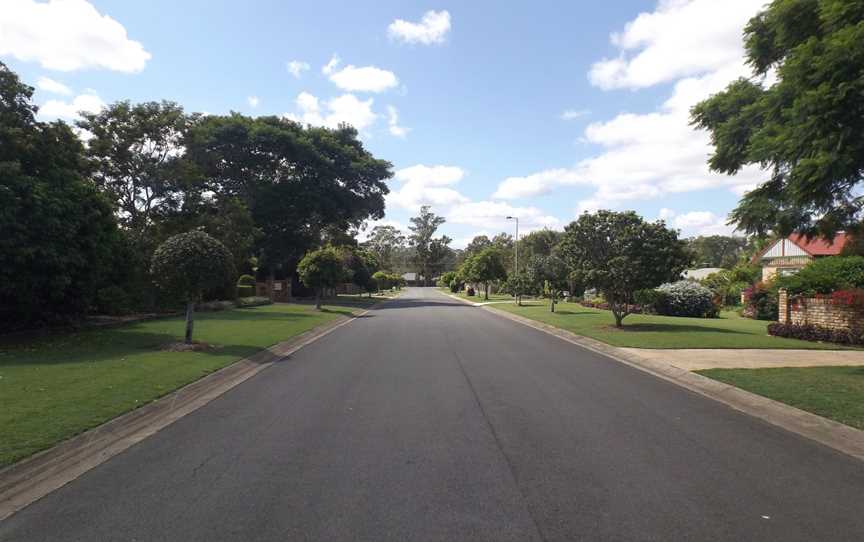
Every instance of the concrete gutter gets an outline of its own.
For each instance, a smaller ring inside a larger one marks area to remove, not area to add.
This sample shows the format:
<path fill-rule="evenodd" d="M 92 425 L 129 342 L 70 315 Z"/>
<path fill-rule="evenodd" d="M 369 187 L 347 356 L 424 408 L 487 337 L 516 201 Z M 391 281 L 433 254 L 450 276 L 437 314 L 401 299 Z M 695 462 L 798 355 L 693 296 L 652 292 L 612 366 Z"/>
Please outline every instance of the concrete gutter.
<path fill-rule="evenodd" d="M 231 389 L 292 354 L 388 301 L 387 300 L 350 317 L 342 317 L 277 344 L 236 362 L 137 409 L 129 412 L 12 465 L 0 470 L 0 521 L 71 481 L 188 414 L 202 407 Z"/>
<path fill-rule="evenodd" d="M 484 310 L 554 336 L 560 339 L 600 354 L 675 384 L 706 397 L 725 404 L 732 408 L 864 461 L 864 431 L 822 417 L 741 389 L 675 366 L 656 358 L 644 357 L 630 349 L 616 347 L 546 324 L 507 312 L 483 306 Z M 444 294 L 469 305 L 475 305 L 454 295 Z"/>

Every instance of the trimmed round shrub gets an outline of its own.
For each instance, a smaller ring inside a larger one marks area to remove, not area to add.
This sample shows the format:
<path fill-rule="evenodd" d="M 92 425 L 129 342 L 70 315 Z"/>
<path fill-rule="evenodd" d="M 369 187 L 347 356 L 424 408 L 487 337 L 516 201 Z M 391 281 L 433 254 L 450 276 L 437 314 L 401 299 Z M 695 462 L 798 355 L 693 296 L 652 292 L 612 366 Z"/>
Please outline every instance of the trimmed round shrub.
<path fill-rule="evenodd" d="M 237 297 L 253 297 L 256 293 L 254 285 L 238 285 L 236 289 L 237 293 Z"/>
<path fill-rule="evenodd" d="M 658 314 L 669 316 L 690 317 L 716 317 L 718 313 L 714 300 L 714 294 L 711 289 L 692 281 L 683 280 L 678 282 L 664 284 L 657 288 L 658 295 L 655 300 L 654 307 Z"/>
<path fill-rule="evenodd" d="M 237 286 L 251 286 L 254 288 L 256 284 L 256 279 L 252 275 L 244 274 L 239 277 L 237 281 Z"/>

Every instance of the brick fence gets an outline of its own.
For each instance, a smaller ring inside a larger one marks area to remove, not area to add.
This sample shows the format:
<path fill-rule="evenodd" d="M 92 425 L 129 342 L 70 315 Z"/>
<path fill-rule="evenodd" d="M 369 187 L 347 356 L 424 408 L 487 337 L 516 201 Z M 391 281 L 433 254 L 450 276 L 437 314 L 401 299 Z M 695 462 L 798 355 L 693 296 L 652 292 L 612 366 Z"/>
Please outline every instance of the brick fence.
<path fill-rule="evenodd" d="M 835 304 L 830 298 L 808 297 L 790 297 L 785 289 L 781 289 L 778 296 L 779 314 L 779 322 L 788 324 L 803 325 L 813 325 L 828 329 L 845 330 L 860 332 L 864 331 L 864 309 L 860 308 Z"/>

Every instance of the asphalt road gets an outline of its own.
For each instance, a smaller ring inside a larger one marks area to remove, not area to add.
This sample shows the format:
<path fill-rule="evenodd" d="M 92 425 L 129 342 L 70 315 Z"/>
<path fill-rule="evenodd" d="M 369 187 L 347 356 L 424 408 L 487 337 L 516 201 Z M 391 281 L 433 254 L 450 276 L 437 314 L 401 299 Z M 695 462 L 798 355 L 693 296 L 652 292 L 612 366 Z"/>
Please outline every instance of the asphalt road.
<path fill-rule="evenodd" d="M 339 329 L 1 523 L 0 541 L 140 540 L 216 541 L 223 540 L 735 540 L 864 540 L 864 464 L 646 374 L 540 332 L 455 301 L 431 289 L 411 289 L 402 297 Z"/>

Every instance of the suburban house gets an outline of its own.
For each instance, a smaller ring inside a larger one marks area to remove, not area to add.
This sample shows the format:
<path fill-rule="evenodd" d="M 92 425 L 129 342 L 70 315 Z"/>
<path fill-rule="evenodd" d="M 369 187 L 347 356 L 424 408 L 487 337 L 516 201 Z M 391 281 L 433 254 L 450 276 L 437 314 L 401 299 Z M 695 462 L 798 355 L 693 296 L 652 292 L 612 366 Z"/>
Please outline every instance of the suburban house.
<path fill-rule="evenodd" d="M 793 234 L 785 238 L 778 239 L 770 244 L 760 253 L 753 258 L 753 262 L 762 266 L 762 280 L 766 281 L 777 275 L 783 276 L 795 273 L 812 261 L 817 258 L 839 255 L 847 243 L 848 237 L 846 233 L 840 232 L 830 242 L 820 238 L 814 238 L 809 240 L 801 234 Z"/>

